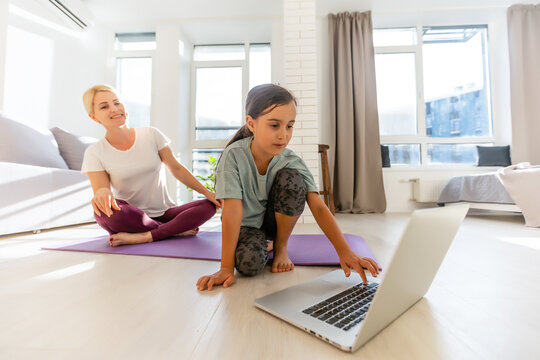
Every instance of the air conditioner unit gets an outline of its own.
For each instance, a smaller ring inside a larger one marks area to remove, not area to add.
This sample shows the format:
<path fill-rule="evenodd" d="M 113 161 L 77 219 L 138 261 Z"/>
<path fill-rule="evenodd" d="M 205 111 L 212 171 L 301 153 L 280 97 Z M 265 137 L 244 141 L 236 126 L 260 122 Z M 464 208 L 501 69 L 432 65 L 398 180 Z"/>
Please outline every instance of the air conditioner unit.
<path fill-rule="evenodd" d="M 93 17 L 91 12 L 81 0 L 48 0 L 50 7 L 58 13 L 68 24 L 76 29 L 83 30 L 87 28 L 91 25 L 93 21 Z"/>

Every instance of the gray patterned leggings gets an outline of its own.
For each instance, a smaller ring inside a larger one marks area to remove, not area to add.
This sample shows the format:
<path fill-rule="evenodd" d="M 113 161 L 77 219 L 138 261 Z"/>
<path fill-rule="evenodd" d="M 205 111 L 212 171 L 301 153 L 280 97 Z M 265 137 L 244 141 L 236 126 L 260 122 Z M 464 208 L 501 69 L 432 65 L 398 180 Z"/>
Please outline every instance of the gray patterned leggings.
<path fill-rule="evenodd" d="M 267 207 L 263 224 L 260 229 L 249 227 L 241 226 L 239 237 L 235 253 L 235 266 L 238 272 L 246 276 L 252 276 L 257 274 L 262 271 L 268 260 L 267 239 L 274 239 L 277 231 L 277 225 L 275 215 L 276 212 L 289 216 L 297 216 L 301 215 L 304 209 L 307 195 L 307 189 L 303 178 L 297 170 L 288 168 L 283 168 L 277 173 L 269 193 Z"/>

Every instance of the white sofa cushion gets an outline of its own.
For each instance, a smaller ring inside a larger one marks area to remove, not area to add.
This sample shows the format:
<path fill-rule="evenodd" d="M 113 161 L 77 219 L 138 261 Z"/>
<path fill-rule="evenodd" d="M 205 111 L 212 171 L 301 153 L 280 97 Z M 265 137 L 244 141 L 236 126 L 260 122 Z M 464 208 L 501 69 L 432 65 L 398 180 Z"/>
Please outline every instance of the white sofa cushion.
<path fill-rule="evenodd" d="M 4 162 L 0 162 L 0 197 L 1 201 L 0 212 L 0 235 L 90 222 L 94 220 L 91 202 L 93 195 L 91 185 L 87 177 L 78 171 Z"/>
<path fill-rule="evenodd" d="M 98 141 L 98 139 L 92 137 L 78 136 L 58 127 L 54 127 L 50 129 L 53 134 L 58 144 L 60 153 L 70 169 L 75 170 L 81 170 L 82 163 L 85 151 L 88 146 Z"/>
<path fill-rule="evenodd" d="M 46 129 L 37 129 L 7 118 L 0 113 L 0 161 L 64 169 L 68 169 L 68 166 L 60 154 L 56 141 L 52 133 Z"/>

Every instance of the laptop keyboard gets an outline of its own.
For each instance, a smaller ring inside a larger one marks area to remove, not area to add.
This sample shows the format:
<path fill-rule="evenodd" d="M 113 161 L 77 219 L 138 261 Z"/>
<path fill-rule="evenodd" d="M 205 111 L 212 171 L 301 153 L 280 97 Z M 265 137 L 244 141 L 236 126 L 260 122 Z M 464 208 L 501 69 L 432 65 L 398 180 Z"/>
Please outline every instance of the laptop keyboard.
<path fill-rule="evenodd" d="M 377 283 L 370 283 L 367 285 L 360 283 L 338 294 L 301 311 L 302 312 L 336 327 L 346 331 L 350 329 L 359 323 L 364 319 L 379 284 Z"/>

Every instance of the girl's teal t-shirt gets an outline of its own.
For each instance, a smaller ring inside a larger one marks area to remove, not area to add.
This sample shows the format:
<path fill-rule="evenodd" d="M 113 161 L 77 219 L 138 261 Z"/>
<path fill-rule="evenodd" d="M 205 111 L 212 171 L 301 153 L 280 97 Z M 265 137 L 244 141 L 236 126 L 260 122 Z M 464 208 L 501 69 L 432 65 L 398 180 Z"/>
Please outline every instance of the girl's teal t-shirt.
<path fill-rule="evenodd" d="M 235 142 L 225 149 L 219 161 L 216 171 L 216 199 L 222 199 L 233 198 L 242 200 L 243 214 L 241 226 L 260 228 L 263 222 L 269 193 L 275 177 L 278 171 L 284 168 L 296 169 L 303 176 L 308 192 L 318 192 L 318 188 L 311 173 L 303 160 L 290 149 L 284 149 L 280 155 L 274 156 L 269 165 L 265 175 L 259 175 L 250 147 L 253 137 L 248 137 Z"/>

